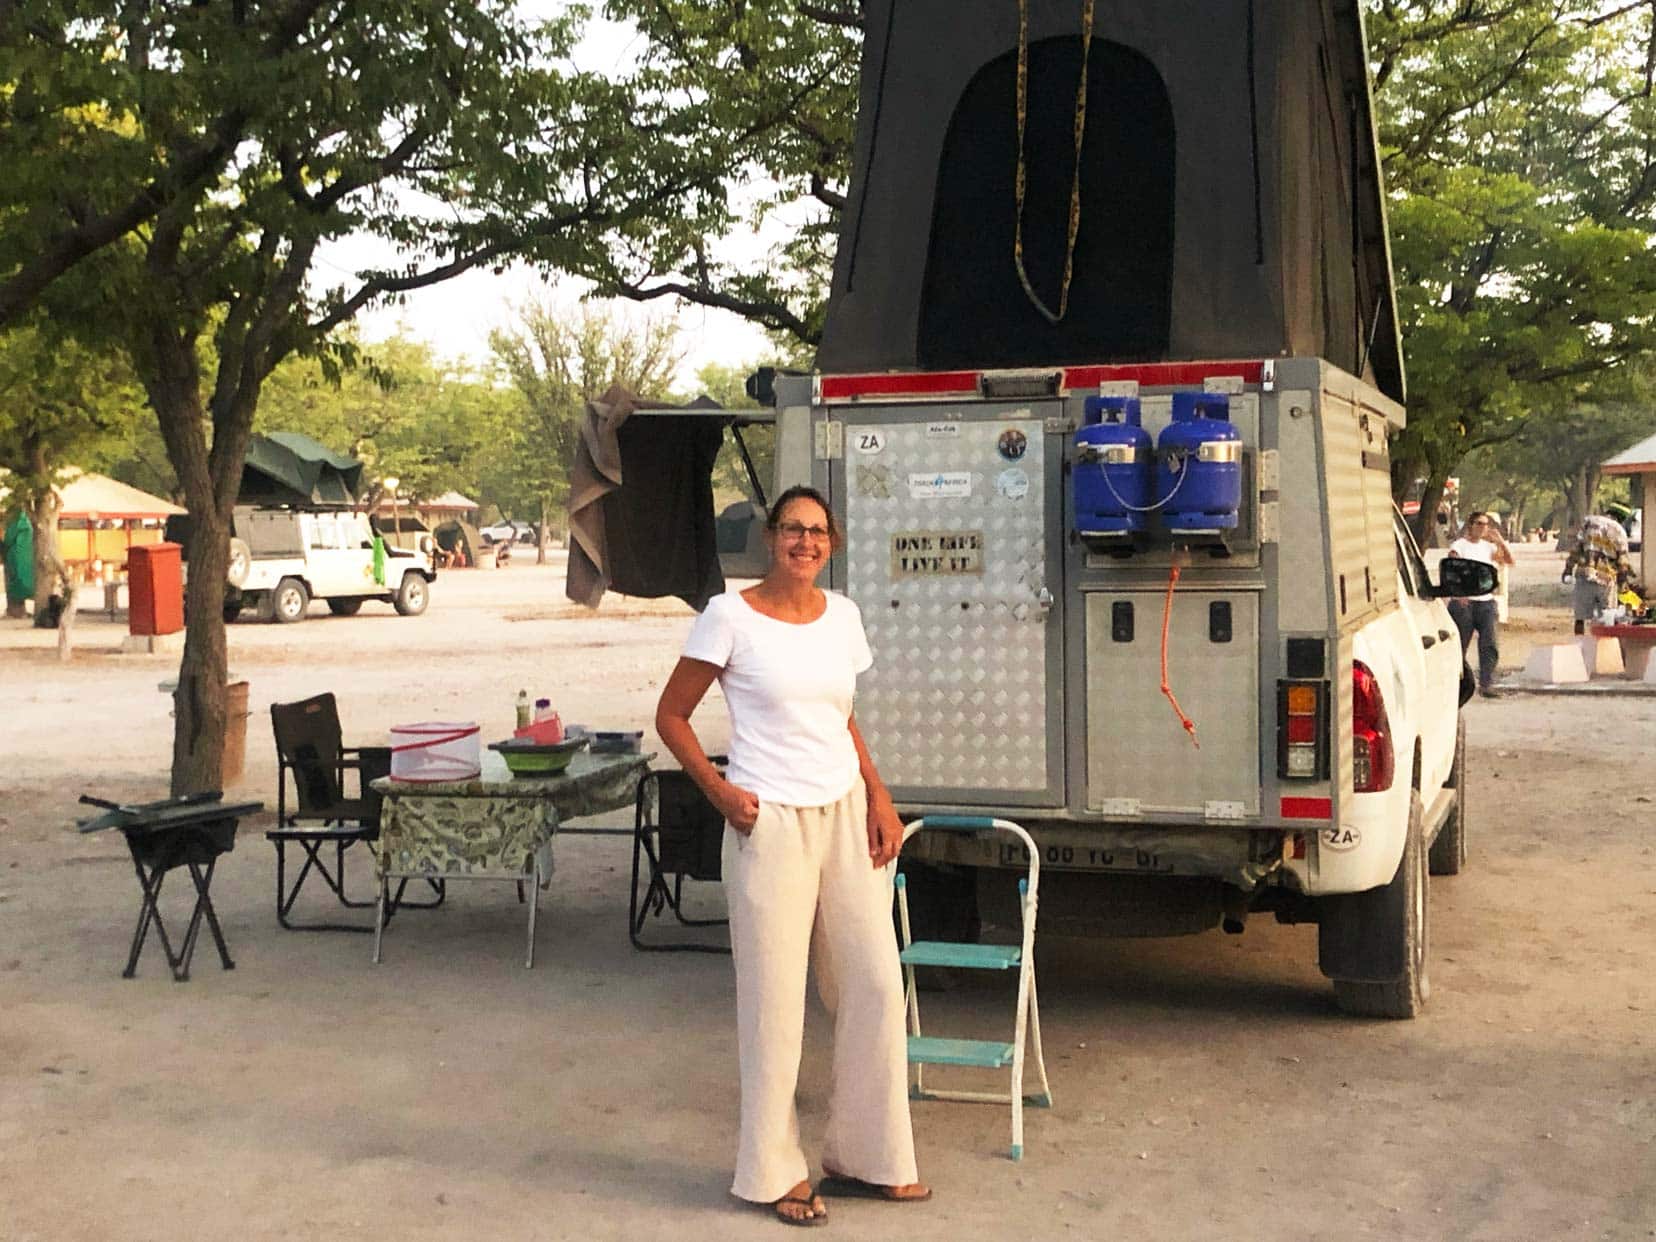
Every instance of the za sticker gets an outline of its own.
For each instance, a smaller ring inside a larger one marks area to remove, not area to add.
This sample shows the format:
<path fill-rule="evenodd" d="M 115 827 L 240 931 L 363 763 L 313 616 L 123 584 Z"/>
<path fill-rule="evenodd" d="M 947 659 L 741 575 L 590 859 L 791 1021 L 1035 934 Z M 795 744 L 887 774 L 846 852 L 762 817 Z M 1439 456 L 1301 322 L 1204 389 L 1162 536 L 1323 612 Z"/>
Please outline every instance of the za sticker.
<path fill-rule="evenodd" d="M 863 430 L 854 432 L 853 437 L 853 445 L 857 452 L 870 455 L 882 452 L 885 446 L 885 433 L 878 430 Z"/>
<path fill-rule="evenodd" d="M 1323 848 L 1336 852 L 1346 852 L 1357 848 L 1361 843 L 1361 834 L 1357 828 L 1346 826 L 1335 826 L 1323 830 L 1319 833 Z"/>

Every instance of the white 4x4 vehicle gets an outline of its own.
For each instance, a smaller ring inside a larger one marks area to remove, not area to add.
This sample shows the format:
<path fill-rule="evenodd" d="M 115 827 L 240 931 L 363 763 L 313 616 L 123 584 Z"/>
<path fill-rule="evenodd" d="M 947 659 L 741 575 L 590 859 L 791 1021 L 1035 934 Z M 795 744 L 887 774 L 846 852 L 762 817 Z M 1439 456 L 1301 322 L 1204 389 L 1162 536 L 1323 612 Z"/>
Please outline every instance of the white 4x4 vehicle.
<path fill-rule="evenodd" d="M 1318 964 L 1348 1013 L 1410 1018 L 1427 994 L 1428 875 L 1458 871 L 1465 847 L 1460 708 L 1468 687 L 1461 643 L 1444 601 L 1493 589 L 1492 566 L 1448 558 L 1433 581 L 1392 503 L 1388 435 L 1405 424 L 1402 406 L 1318 358 L 1279 358 L 976 372 L 876 372 L 775 377 L 777 487 L 810 482 L 836 507 L 846 539 L 829 564 L 828 583 L 859 605 L 876 663 L 857 680 L 857 722 L 901 813 L 1013 819 L 1041 850 L 1040 924 L 1051 933 L 1106 937 L 1242 931 L 1251 913 L 1319 925 Z M 1026 865 L 989 836 L 965 831 L 920 835 L 903 854 L 940 917 L 926 938 L 967 939 L 971 920 L 1016 927 L 1010 876 Z M 1171 472 L 1173 431 L 1206 426 L 1221 450 L 1195 460 L 1230 465 L 1234 514 L 1198 512 L 1177 526 L 1158 510 L 1127 534 L 1107 527 L 1101 504 L 1128 511 L 1108 490 L 1088 491 L 1104 466 Z M 1136 413 L 1105 439 L 1087 407 L 1102 400 Z M 1213 413 L 1180 423 L 1174 411 L 1197 404 Z"/>
<path fill-rule="evenodd" d="M 366 599 L 391 603 L 400 615 L 418 615 L 425 610 L 435 576 L 434 545 L 429 535 L 422 536 L 415 552 L 385 545 L 383 576 L 375 576 L 374 532 L 366 515 L 354 510 L 299 510 L 284 508 L 235 508 L 224 613 L 227 623 L 248 608 L 262 619 L 290 623 L 304 619 L 311 599 L 324 599 L 333 615 L 350 616 L 358 612 Z"/>

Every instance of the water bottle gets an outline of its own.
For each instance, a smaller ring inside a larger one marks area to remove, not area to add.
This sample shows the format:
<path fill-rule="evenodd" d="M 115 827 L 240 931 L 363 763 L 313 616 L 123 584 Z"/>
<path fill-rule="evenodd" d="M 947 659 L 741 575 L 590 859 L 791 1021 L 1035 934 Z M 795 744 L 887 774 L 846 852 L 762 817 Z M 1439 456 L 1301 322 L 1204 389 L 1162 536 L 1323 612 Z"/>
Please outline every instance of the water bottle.
<path fill-rule="evenodd" d="M 531 722 L 531 704 L 526 690 L 520 690 L 516 700 L 516 728 L 521 729 L 527 728 Z"/>

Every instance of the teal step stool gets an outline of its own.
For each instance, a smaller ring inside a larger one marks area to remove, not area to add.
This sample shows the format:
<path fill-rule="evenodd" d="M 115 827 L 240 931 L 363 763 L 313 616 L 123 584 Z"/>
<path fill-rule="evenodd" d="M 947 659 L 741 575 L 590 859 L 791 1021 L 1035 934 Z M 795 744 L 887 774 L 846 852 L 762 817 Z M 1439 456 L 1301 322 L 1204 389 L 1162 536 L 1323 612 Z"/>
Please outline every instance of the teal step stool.
<path fill-rule="evenodd" d="M 915 1066 L 912 1098 L 1012 1104 L 1012 1160 L 1023 1158 L 1023 1103 L 1051 1107 L 1051 1098 L 1042 1051 L 1034 969 L 1034 948 L 1039 872 L 1039 853 L 1025 829 L 1009 821 L 990 817 L 932 814 L 905 826 L 904 844 L 918 832 L 929 830 L 974 833 L 1001 832 L 1017 837 L 1029 860 L 1027 876 L 1019 881 L 1022 928 L 1021 944 L 1007 945 L 912 940 L 906 878 L 899 872 L 896 881 L 908 1021 L 908 1061 Z M 951 1039 L 922 1034 L 915 977 L 915 966 L 943 966 L 961 969 L 1018 971 L 1016 1014 L 1011 1041 Z M 1006 1093 L 926 1089 L 924 1075 L 926 1065 L 951 1065 L 1010 1071 L 1010 1089 Z M 1026 1047 L 1032 1052 L 1034 1074 L 1040 1090 L 1024 1095 Z"/>

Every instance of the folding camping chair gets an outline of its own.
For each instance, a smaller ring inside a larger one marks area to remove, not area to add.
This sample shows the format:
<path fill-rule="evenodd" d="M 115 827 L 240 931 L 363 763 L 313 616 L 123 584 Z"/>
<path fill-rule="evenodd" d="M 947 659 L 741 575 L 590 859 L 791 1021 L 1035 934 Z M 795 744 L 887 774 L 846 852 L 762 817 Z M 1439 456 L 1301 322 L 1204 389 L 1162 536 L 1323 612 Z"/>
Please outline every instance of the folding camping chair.
<path fill-rule="evenodd" d="M 980 816 L 930 815 L 905 826 L 904 843 L 919 831 L 1002 832 L 1017 838 L 1029 859 L 1027 877 L 1019 881 L 1022 918 L 1021 943 L 1008 945 L 911 940 L 907 877 L 899 872 L 895 881 L 901 937 L 900 959 L 904 966 L 909 1027 L 908 1059 L 915 1067 L 912 1098 L 1012 1104 L 1012 1160 L 1023 1158 L 1023 1104 L 1051 1107 L 1051 1094 L 1044 1066 L 1034 972 L 1034 945 L 1040 861 L 1038 848 L 1022 827 L 1005 820 Z M 915 966 L 944 966 L 965 969 L 1019 971 L 1012 1041 L 938 1038 L 921 1033 Z M 1003 1092 L 926 1089 L 923 1074 L 927 1064 L 1010 1070 L 1010 1091 Z M 1024 1094 L 1026 1036 L 1031 1045 L 1039 1091 Z"/>
<path fill-rule="evenodd" d="M 380 797 L 370 787 L 372 781 L 390 774 L 389 747 L 344 747 L 335 696 L 328 692 L 300 701 L 270 706 L 278 762 L 277 827 L 264 834 L 277 848 L 277 918 L 284 929 L 373 932 L 373 924 L 359 925 L 327 922 L 295 923 L 288 916 L 306 880 L 313 872 L 320 876 L 342 906 L 351 909 L 374 908 L 375 900 L 350 900 L 345 888 L 347 851 L 358 842 L 374 842 L 379 834 Z M 305 852 L 305 861 L 291 885 L 287 884 L 285 849 L 292 842 Z M 430 908 L 441 904 L 445 895 L 441 881 L 431 881 L 436 897 L 425 904 L 403 901 L 400 886 L 394 908 Z M 345 772 L 357 772 L 358 797 L 345 796 Z M 289 772 L 297 795 L 297 809 L 289 810 L 286 797 Z M 331 868 L 323 852 L 330 844 L 335 849 Z"/>
<path fill-rule="evenodd" d="M 628 934 L 635 948 L 646 951 L 684 951 L 729 954 L 729 946 L 698 942 L 645 943 L 640 936 L 648 917 L 670 911 L 682 927 L 701 928 L 728 925 L 728 919 L 690 918 L 685 913 L 683 903 L 685 879 L 715 883 L 721 879 L 721 852 L 725 821 L 687 774 L 677 769 L 650 770 L 640 782 L 636 800 Z M 641 861 L 648 869 L 645 885 L 640 893 Z M 714 763 L 723 766 L 725 756 L 712 756 Z"/>

